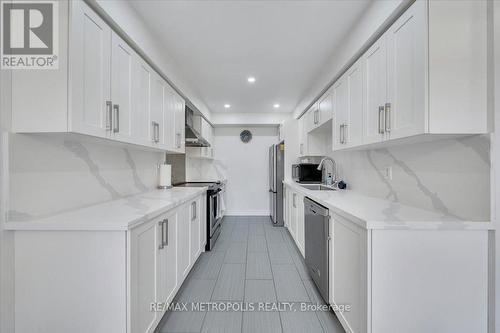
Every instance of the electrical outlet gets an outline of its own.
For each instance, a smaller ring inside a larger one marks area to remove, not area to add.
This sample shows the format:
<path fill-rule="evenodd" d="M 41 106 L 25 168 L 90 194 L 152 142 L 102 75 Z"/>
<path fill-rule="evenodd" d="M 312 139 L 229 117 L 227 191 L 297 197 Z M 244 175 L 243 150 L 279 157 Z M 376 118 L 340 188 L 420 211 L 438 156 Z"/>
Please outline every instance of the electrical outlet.
<path fill-rule="evenodd" d="M 392 180 L 393 179 L 392 170 L 392 166 L 387 166 L 386 168 L 385 166 L 384 173 L 384 177 L 389 180 Z"/>

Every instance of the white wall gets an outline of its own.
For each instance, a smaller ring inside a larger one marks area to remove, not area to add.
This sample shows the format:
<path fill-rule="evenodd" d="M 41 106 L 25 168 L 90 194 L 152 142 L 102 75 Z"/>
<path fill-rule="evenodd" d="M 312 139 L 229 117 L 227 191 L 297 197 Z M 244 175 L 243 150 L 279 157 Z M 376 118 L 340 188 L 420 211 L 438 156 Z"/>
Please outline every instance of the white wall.
<path fill-rule="evenodd" d="M 219 127 L 215 129 L 215 156 L 226 173 L 227 183 L 227 190 L 226 215 L 269 215 L 270 211 L 269 201 L 268 162 L 269 147 L 278 142 L 278 131 L 276 127 L 251 127 L 247 128 L 233 127 Z M 253 135 L 253 139 L 247 144 L 241 142 L 239 135 L 243 129 L 247 129 L 251 131 Z"/>
<path fill-rule="evenodd" d="M 219 112 L 217 113 L 212 113 L 212 123 L 216 126 L 225 126 L 229 125 L 240 126 L 265 125 L 270 125 L 275 126 L 280 124 L 286 120 L 292 118 L 290 113 L 275 112 L 261 113 L 227 113 Z"/>

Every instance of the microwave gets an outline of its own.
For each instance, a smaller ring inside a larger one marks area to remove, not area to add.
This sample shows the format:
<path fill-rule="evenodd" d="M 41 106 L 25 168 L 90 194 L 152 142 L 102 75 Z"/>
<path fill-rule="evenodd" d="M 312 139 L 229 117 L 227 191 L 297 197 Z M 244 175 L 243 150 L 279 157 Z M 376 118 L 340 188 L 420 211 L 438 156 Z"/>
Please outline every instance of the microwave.
<path fill-rule="evenodd" d="M 309 163 L 301 163 L 292 165 L 292 179 L 297 182 L 321 182 L 322 178 L 322 171 L 318 169 L 319 164 Z"/>

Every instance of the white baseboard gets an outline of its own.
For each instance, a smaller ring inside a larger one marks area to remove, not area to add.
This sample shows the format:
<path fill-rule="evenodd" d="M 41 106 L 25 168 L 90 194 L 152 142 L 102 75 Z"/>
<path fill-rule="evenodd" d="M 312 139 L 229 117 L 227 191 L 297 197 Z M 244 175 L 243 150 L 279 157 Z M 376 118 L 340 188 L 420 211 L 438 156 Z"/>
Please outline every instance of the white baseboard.
<path fill-rule="evenodd" d="M 261 210 L 250 210 L 246 211 L 242 210 L 236 210 L 232 211 L 228 210 L 223 214 L 226 216 L 269 216 L 270 214 L 270 212 L 269 211 Z"/>

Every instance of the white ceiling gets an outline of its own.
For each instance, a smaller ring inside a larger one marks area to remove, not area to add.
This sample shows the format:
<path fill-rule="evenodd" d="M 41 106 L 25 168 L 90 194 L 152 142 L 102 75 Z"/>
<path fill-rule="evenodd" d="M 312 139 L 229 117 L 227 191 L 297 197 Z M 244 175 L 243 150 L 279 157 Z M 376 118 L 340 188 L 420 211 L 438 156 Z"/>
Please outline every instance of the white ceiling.
<path fill-rule="evenodd" d="M 302 1 L 202 1 L 132 0 L 131 4 L 169 53 L 198 97 L 214 112 L 291 112 L 304 95 L 317 76 L 335 53 L 335 49 L 371 2 L 367 0 Z M 256 77 L 256 83 L 252 85 L 246 82 L 249 76 Z M 274 103 L 281 104 L 278 110 L 273 108 Z M 226 103 L 231 105 L 230 109 L 223 108 Z"/>

